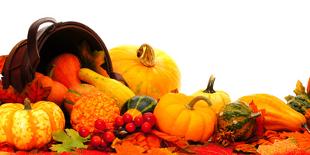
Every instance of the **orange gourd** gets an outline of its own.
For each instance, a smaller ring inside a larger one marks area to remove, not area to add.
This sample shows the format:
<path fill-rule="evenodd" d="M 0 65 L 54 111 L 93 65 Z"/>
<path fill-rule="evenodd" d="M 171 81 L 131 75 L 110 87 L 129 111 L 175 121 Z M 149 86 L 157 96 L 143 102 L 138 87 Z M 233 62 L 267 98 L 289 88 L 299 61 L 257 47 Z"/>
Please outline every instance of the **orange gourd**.
<path fill-rule="evenodd" d="M 177 136 L 183 137 L 187 140 L 206 142 L 210 137 L 215 129 L 215 125 L 217 120 L 215 112 L 210 108 L 211 103 L 206 97 L 200 96 L 187 96 L 183 94 L 177 93 L 168 93 L 161 98 L 158 103 L 154 110 L 154 114 L 157 120 L 157 125 L 160 130 L 166 133 Z"/>
<path fill-rule="evenodd" d="M 110 50 L 110 56 L 113 64 L 113 68 L 114 72 L 118 73 L 123 76 L 129 87 L 133 90 L 136 95 L 141 95 L 150 96 L 157 100 L 163 95 L 170 92 L 175 92 L 179 90 L 180 86 L 180 72 L 174 60 L 163 51 L 158 49 L 153 49 L 150 45 L 144 44 L 141 46 L 135 46 L 129 45 L 116 47 Z"/>
<path fill-rule="evenodd" d="M 59 105 L 60 107 L 63 102 L 64 98 L 64 97 L 66 93 L 68 90 L 64 85 L 59 82 L 53 80 L 49 77 L 48 76 L 44 76 L 43 74 L 36 72 L 35 75 L 35 80 L 39 80 L 42 83 L 43 87 L 51 87 L 51 91 L 47 99 L 50 101 L 55 103 Z"/>
<path fill-rule="evenodd" d="M 80 84 L 72 87 L 65 93 L 64 98 L 64 106 L 68 113 L 71 114 L 72 109 L 74 104 L 83 96 L 99 92 L 99 91 L 95 86 L 88 84 Z"/>
<path fill-rule="evenodd" d="M 100 119 L 104 120 L 106 124 L 108 129 L 112 129 L 115 118 L 120 115 L 120 109 L 119 109 L 117 101 L 104 93 L 99 92 L 97 93 L 83 96 L 77 101 L 73 107 L 70 118 L 72 127 L 76 130 L 78 130 L 82 127 L 86 128 L 87 129 L 92 132 L 95 128 L 94 126 L 96 119 Z"/>
<path fill-rule="evenodd" d="M 70 88 L 81 83 L 80 79 L 78 78 L 78 74 L 79 70 L 81 67 L 80 61 L 79 61 L 78 57 L 73 54 L 69 53 L 63 53 L 52 60 L 51 65 L 50 77 L 54 80 L 59 82 L 66 86 L 68 88 Z"/>
<path fill-rule="evenodd" d="M 50 142 L 52 138 L 52 132 L 64 129 L 65 121 L 64 115 L 61 109 L 55 103 L 46 101 L 41 101 L 31 104 L 29 99 L 25 99 L 25 104 L 15 103 L 7 103 L 0 106 L 0 143 L 7 143 L 14 146 L 20 150 L 29 150 L 37 148 L 41 148 Z"/>

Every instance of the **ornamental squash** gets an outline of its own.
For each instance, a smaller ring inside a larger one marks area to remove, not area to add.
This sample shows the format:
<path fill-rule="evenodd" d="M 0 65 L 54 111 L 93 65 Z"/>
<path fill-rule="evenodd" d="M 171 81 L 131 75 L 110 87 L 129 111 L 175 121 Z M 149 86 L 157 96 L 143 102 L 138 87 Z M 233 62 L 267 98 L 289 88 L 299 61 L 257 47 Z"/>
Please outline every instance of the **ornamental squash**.
<path fill-rule="evenodd" d="M 153 49 L 149 44 L 144 44 L 141 46 L 135 46 L 129 45 L 116 47 L 110 50 L 110 56 L 113 63 L 113 70 L 123 76 L 129 87 L 133 90 L 136 95 L 143 95 L 150 96 L 157 100 L 163 95 L 170 92 L 175 92 L 179 90 L 180 86 L 180 72 L 176 64 L 171 57 L 169 57 L 164 51 L 157 49 Z"/>
<path fill-rule="evenodd" d="M 49 143 L 52 138 L 52 132 L 64 129 L 65 121 L 64 115 L 60 108 L 55 103 L 46 101 L 41 101 L 31 104 L 29 99 L 25 99 L 25 104 L 15 103 L 7 103 L 0 106 L 0 143 L 4 142 L 10 144 L 14 146 L 20 150 L 30 150 L 36 148 L 40 148 Z"/>
<path fill-rule="evenodd" d="M 92 94 L 86 95 L 80 98 L 73 107 L 70 118 L 72 127 L 76 130 L 78 131 L 82 126 L 92 132 L 95 128 L 94 125 L 96 120 L 100 119 L 104 120 L 107 125 L 108 130 L 109 129 L 113 129 L 113 124 L 116 117 L 120 115 L 120 110 L 117 104 L 117 101 L 109 96 L 101 92 L 100 92 Z"/>
<path fill-rule="evenodd" d="M 102 92 L 115 99 L 116 100 L 119 107 L 120 109 L 126 101 L 132 97 L 135 96 L 134 92 L 127 87 L 122 83 L 118 81 L 104 76 L 94 71 L 87 68 L 81 68 L 79 72 L 79 78 L 83 81 L 95 86 L 96 87 Z"/>
<path fill-rule="evenodd" d="M 81 68 L 81 65 L 79 60 L 78 57 L 73 54 L 69 53 L 63 53 L 52 60 L 51 64 L 50 77 L 54 80 L 59 82 L 66 86 L 68 88 L 70 88 L 81 83 L 78 77 L 78 73 L 80 68 Z"/>
<path fill-rule="evenodd" d="M 242 102 L 238 101 L 237 102 L 233 102 L 226 105 L 220 110 L 218 117 L 217 129 L 216 131 L 214 140 L 224 146 L 228 146 L 231 143 L 237 141 L 246 140 L 252 136 L 255 130 L 255 118 L 256 118 L 262 114 L 260 113 L 253 113 L 249 106 Z"/>
<path fill-rule="evenodd" d="M 135 96 L 127 100 L 127 101 L 123 106 L 121 109 L 121 114 L 127 113 L 131 114 L 131 116 L 135 117 L 144 113 L 149 112 L 153 112 L 155 107 L 156 107 L 157 103 L 157 101 L 153 98 L 149 96 Z"/>
<path fill-rule="evenodd" d="M 239 100 L 248 104 L 253 101 L 259 110 L 261 110 L 265 109 L 265 113 L 264 120 L 265 120 L 264 125 L 267 130 L 282 130 L 297 131 L 301 129 L 306 122 L 306 120 L 304 116 L 293 109 L 288 106 L 290 105 L 288 105 L 280 99 L 272 95 L 266 94 L 252 94 L 254 95 L 249 95 L 241 97 Z"/>
<path fill-rule="evenodd" d="M 217 113 L 221 110 L 223 106 L 229 103 L 230 103 L 230 97 L 226 92 L 217 90 L 216 92 L 213 87 L 214 85 L 215 77 L 212 75 L 211 75 L 206 89 L 204 90 L 200 90 L 193 94 L 195 96 L 201 96 L 199 95 L 205 96 L 211 100 L 212 104 L 211 108 Z"/>
<path fill-rule="evenodd" d="M 215 113 L 210 107 L 211 103 L 206 97 L 202 96 L 187 96 L 183 94 L 177 93 L 168 93 L 161 98 L 154 110 L 154 114 L 157 120 L 157 125 L 160 130 L 166 133 L 177 136 L 183 137 L 187 140 L 198 141 L 204 142 L 208 141 L 214 130 L 217 118 Z"/>

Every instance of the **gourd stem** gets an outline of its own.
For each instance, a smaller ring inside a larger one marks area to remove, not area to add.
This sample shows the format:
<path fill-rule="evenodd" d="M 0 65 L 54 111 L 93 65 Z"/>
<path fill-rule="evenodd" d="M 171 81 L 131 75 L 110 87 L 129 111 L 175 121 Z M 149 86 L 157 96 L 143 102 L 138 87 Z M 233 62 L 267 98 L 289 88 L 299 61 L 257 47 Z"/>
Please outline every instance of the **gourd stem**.
<path fill-rule="evenodd" d="M 31 106 L 31 102 L 29 98 L 25 98 L 24 103 L 24 110 L 31 110 L 32 109 Z"/>
<path fill-rule="evenodd" d="M 310 132 L 310 130 L 307 124 L 305 124 L 307 123 L 303 124 L 303 126 L 309 134 Z"/>
<path fill-rule="evenodd" d="M 146 44 L 142 44 L 138 50 L 137 51 L 137 56 L 142 64 L 147 67 L 151 67 L 155 66 L 155 54 L 153 49 L 150 45 Z"/>
<path fill-rule="evenodd" d="M 186 103 L 186 108 L 190 110 L 194 110 L 194 107 L 197 102 L 201 100 L 202 100 L 206 101 L 209 106 L 213 105 L 212 104 L 212 103 L 207 97 L 201 96 L 196 96 L 195 98 L 191 100 L 187 105 Z"/>
<path fill-rule="evenodd" d="M 209 79 L 207 87 L 203 92 L 206 93 L 215 93 L 216 92 L 213 87 L 214 87 L 215 78 L 212 74 Z"/>
<path fill-rule="evenodd" d="M 261 116 L 261 112 L 256 112 L 258 113 L 251 113 L 250 118 L 253 119 L 258 117 Z"/>

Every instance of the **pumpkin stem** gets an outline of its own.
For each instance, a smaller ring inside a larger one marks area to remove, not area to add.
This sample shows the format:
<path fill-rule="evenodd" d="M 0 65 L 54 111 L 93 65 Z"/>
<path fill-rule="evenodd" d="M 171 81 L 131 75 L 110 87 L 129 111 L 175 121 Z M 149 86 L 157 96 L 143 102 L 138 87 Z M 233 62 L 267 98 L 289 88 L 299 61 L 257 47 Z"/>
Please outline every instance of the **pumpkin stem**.
<path fill-rule="evenodd" d="M 25 98 L 24 101 L 24 110 L 31 110 L 32 109 L 31 106 L 31 102 L 29 98 Z"/>
<path fill-rule="evenodd" d="M 190 110 L 194 110 L 194 107 L 197 102 L 201 100 L 203 100 L 207 102 L 210 107 L 212 104 L 212 103 L 207 97 L 201 96 L 196 96 L 195 98 L 191 100 L 187 105 L 186 103 L 186 108 Z"/>
<path fill-rule="evenodd" d="M 209 79 L 207 87 L 203 92 L 206 93 L 215 93 L 216 92 L 213 87 L 214 87 L 215 78 L 212 74 Z"/>
<path fill-rule="evenodd" d="M 138 57 L 140 61 L 144 66 L 151 67 L 155 66 L 155 54 L 153 49 L 150 45 L 146 44 L 142 44 L 138 50 L 137 51 L 137 57 Z"/>

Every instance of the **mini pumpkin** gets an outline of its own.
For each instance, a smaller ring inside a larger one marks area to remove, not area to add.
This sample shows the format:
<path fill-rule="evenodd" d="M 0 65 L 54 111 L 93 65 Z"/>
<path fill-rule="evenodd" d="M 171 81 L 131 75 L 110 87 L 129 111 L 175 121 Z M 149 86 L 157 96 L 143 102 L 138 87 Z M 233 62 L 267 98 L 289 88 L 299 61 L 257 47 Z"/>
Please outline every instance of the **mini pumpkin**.
<path fill-rule="evenodd" d="M 142 95 L 151 96 L 157 100 L 163 95 L 170 92 L 174 92 L 179 90 L 180 86 L 180 72 L 174 60 L 163 51 L 158 49 L 153 49 L 149 44 L 144 44 L 139 47 L 131 45 L 123 46 L 116 47 L 110 50 L 110 56 L 113 63 L 113 70 L 123 76 L 129 87 L 133 90 L 136 95 Z"/>
<path fill-rule="evenodd" d="M 209 81 L 206 89 L 204 90 L 200 90 L 193 94 L 195 96 L 199 96 L 201 95 L 207 97 L 212 103 L 212 104 L 211 108 L 217 113 L 225 106 L 223 105 L 229 104 L 231 100 L 230 101 L 230 97 L 226 92 L 218 90 L 216 92 L 213 87 L 214 86 L 215 78 L 212 74 L 209 79 Z"/>
<path fill-rule="evenodd" d="M 154 110 L 154 114 L 157 120 L 157 125 L 160 130 L 164 132 L 169 134 L 178 136 L 183 137 L 187 140 L 206 142 L 210 137 L 215 129 L 215 125 L 217 120 L 215 112 L 210 108 L 211 104 L 210 100 L 203 96 L 187 96 L 183 94 L 177 93 L 168 93 L 161 98 Z"/>
<path fill-rule="evenodd" d="M 29 99 L 25 99 L 25 104 L 15 103 L 7 103 L 0 106 L 0 143 L 4 142 L 10 144 L 14 146 L 20 150 L 30 150 L 36 148 L 40 148 L 49 143 L 52 137 L 52 132 L 64 129 L 65 121 L 64 115 L 62 111 L 59 106 L 52 102 L 45 101 L 41 101 L 31 104 Z"/>
<path fill-rule="evenodd" d="M 87 129 L 92 132 L 95 128 L 94 125 L 96 120 L 100 119 L 104 120 L 107 125 L 107 129 L 112 129 L 115 118 L 120 115 L 120 109 L 119 109 L 117 101 L 111 97 L 103 93 L 100 92 L 92 94 L 86 95 L 82 97 L 77 101 L 73 107 L 71 114 L 71 123 L 72 127 L 76 130 L 78 130 L 82 127 L 86 128 Z"/>

